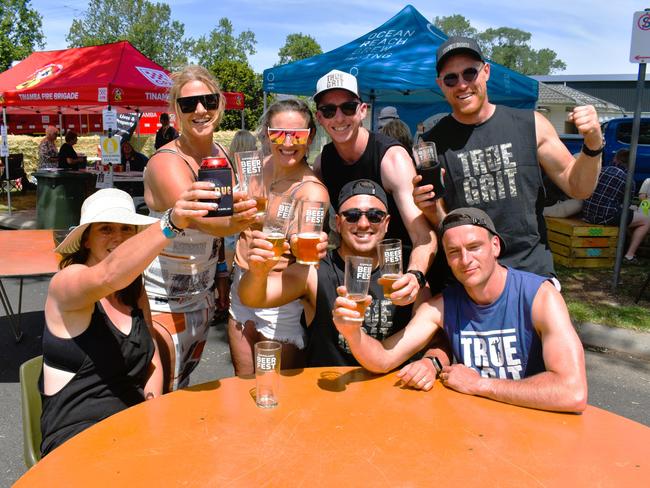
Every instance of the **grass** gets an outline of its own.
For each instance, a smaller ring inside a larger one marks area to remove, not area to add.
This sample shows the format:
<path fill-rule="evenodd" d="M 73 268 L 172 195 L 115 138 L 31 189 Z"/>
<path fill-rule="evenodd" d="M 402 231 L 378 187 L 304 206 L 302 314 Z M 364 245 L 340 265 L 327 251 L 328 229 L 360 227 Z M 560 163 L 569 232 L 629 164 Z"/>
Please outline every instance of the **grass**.
<path fill-rule="evenodd" d="M 650 332 L 650 312 L 647 308 L 650 304 L 650 285 L 644 292 L 639 303 L 635 305 L 634 300 L 637 296 L 650 271 L 650 259 L 641 259 L 642 266 L 622 266 L 616 291 L 612 291 L 613 269 L 575 269 L 556 266 L 556 271 L 562 285 L 562 294 L 567 303 L 572 320 L 576 323 L 590 322 L 605 325 Z"/>

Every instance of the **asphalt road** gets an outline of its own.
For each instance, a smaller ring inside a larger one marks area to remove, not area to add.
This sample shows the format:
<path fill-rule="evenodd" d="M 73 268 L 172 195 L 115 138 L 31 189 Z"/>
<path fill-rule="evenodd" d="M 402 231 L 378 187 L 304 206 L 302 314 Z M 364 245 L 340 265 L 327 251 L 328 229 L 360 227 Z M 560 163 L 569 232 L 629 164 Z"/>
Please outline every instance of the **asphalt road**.
<path fill-rule="evenodd" d="M 20 389 L 18 381 L 18 368 L 22 362 L 41 353 L 40 342 L 44 321 L 42 312 L 47 288 L 48 278 L 25 280 L 24 288 L 22 325 L 25 334 L 19 344 L 15 343 L 3 309 L 0 318 L 0 487 L 8 487 L 25 472 L 22 455 L 22 426 L 20 400 Z M 624 354 L 587 350 L 586 359 L 589 388 L 589 404 L 596 406 L 650 426 L 650 362 L 639 360 Z M 193 375 L 191 383 L 195 384 L 233 375 L 223 324 L 211 328 L 207 345 L 200 365 Z M 3 280 L 12 303 L 18 304 L 18 280 Z"/>

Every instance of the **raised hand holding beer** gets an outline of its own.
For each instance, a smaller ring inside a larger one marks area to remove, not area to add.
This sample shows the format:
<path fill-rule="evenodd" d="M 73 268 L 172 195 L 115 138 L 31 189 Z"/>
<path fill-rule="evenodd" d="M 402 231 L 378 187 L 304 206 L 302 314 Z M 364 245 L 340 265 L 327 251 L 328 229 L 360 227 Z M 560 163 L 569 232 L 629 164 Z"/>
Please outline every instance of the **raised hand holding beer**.
<path fill-rule="evenodd" d="M 400 239 L 386 239 L 379 242 L 378 249 L 378 253 L 380 272 L 380 279 L 377 281 L 382 285 L 384 297 L 390 299 L 393 292 L 397 290 L 393 285 L 402 275 L 402 244 Z"/>
<path fill-rule="evenodd" d="M 421 177 L 418 186 L 432 185 L 434 193 L 433 198 L 438 199 L 444 195 L 445 189 L 441 164 L 438 158 L 435 143 L 431 142 L 422 142 L 412 147 L 414 160 L 416 164 L 416 172 Z"/>
<path fill-rule="evenodd" d="M 365 311 L 369 303 L 368 298 L 368 294 L 369 284 L 373 266 L 373 259 L 368 257 L 354 256 L 345 256 L 345 269 L 344 284 L 346 292 L 346 298 L 354 303 L 355 309 L 359 317 L 348 317 L 348 320 L 359 322 L 364 322 Z"/>
<path fill-rule="evenodd" d="M 273 260 L 278 261 L 285 250 L 285 239 L 290 224 L 293 218 L 294 208 L 294 203 L 290 197 L 280 194 L 271 192 L 269 196 L 269 201 L 266 215 L 263 224 L 263 232 L 267 241 L 273 245 L 274 256 Z"/>
<path fill-rule="evenodd" d="M 266 187 L 264 181 L 264 176 L 262 160 L 262 155 L 260 151 L 247 151 L 235 153 L 239 173 L 241 174 L 242 188 L 246 190 L 249 197 L 256 201 L 257 211 L 256 215 L 260 217 L 265 215 L 268 203 Z"/>
<path fill-rule="evenodd" d="M 297 262 L 301 264 L 312 265 L 319 265 L 319 250 L 318 246 L 321 240 L 321 234 L 325 218 L 327 208 L 327 204 L 320 202 L 303 200 L 298 202 L 298 231 L 295 252 Z"/>

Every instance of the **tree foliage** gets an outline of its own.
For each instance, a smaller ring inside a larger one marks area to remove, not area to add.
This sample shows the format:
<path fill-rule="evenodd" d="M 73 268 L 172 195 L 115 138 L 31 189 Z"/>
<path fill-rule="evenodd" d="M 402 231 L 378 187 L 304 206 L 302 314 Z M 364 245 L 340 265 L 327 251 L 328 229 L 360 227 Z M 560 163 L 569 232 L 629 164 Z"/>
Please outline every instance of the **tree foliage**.
<path fill-rule="evenodd" d="M 305 59 L 323 52 L 320 45 L 312 36 L 299 33 L 294 33 L 287 36 L 285 43 L 278 51 L 279 60 L 278 64 L 280 65 Z"/>
<path fill-rule="evenodd" d="M 42 17 L 37 11 L 30 8 L 30 0 L 0 0 L 0 72 L 8 69 L 14 61 L 23 59 L 32 53 L 36 47 L 44 49 L 44 36 L 42 30 Z"/>
<path fill-rule="evenodd" d="M 257 42 L 255 38 L 255 34 L 249 30 L 244 31 L 235 37 L 232 24 L 228 18 L 221 18 L 217 27 L 210 32 L 207 36 L 202 36 L 196 40 L 192 51 L 199 65 L 209 66 L 217 60 L 222 60 L 237 61 L 243 63 L 248 63 L 248 55 L 252 55 L 256 53 L 255 46 Z"/>
<path fill-rule="evenodd" d="M 210 64 L 209 68 L 219 81 L 222 90 L 226 91 L 243 92 L 245 96 L 245 105 L 244 114 L 246 127 L 253 130 L 257 125 L 263 111 L 263 99 L 262 76 L 255 73 L 247 63 L 239 61 L 224 59 L 219 59 Z M 220 129 L 228 130 L 232 130 L 241 128 L 241 116 L 240 111 L 233 111 L 226 111 L 223 119 L 220 125 Z"/>
<path fill-rule="evenodd" d="M 490 60 L 526 75 L 545 75 L 566 69 L 566 64 L 561 60 L 557 58 L 557 54 L 551 49 L 545 48 L 538 50 L 532 48 L 530 42 L 532 35 L 528 32 L 519 29 L 507 27 L 489 28 L 482 32 L 474 28 L 464 16 L 456 14 L 451 16 L 434 18 L 434 25 L 450 36 L 459 35 L 475 38 L 481 47 L 485 56 Z"/>
<path fill-rule="evenodd" d="M 171 19 L 171 10 L 168 4 L 160 3 L 153 3 L 146 0 L 90 0 L 87 9 L 81 17 L 73 21 L 66 39 L 71 47 L 83 47 L 127 40 L 145 55 L 162 66 L 171 70 L 181 67 L 187 63 L 186 53 L 191 49 L 192 41 L 184 38 L 184 24 Z"/>

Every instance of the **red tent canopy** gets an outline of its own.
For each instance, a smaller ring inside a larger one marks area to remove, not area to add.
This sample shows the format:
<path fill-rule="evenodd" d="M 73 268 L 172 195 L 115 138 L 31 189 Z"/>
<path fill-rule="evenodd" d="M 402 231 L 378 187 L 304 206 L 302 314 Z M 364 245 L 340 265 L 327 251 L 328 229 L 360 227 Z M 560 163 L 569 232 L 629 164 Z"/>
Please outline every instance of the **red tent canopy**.
<path fill-rule="evenodd" d="M 168 71 L 149 59 L 125 40 L 115 43 L 63 50 L 36 52 L 0 75 L 0 103 L 10 113 L 97 113 L 109 105 L 122 112 L 133 112 L 137 109 L 142 112 L 155 112 L 166 111 L 168 106 L 168 92 L 171 82 Z M 243 109 L 243 93 L 226 94 L 229 103 L 227 108 Z"/>

